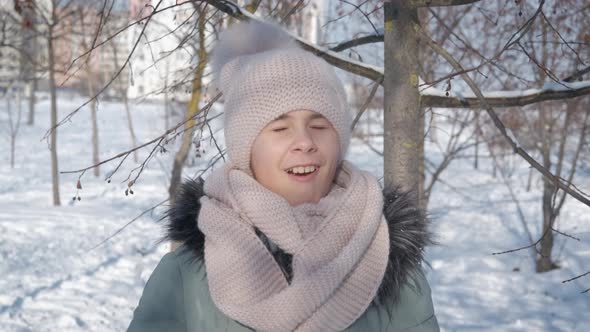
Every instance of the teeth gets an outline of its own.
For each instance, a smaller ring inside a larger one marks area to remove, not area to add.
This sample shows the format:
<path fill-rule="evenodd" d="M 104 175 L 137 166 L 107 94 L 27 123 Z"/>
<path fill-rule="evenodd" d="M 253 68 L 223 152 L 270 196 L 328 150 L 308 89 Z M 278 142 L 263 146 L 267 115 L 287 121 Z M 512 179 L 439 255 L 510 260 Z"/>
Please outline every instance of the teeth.
<path fill-rule="evenodd" d="M 314 166 L 307 166 L 303 167 L 295 167 L 288 170 L 288 172 L 296 174 L 305 174 L 314 172 L 316 169 L 316 167 Z"/>

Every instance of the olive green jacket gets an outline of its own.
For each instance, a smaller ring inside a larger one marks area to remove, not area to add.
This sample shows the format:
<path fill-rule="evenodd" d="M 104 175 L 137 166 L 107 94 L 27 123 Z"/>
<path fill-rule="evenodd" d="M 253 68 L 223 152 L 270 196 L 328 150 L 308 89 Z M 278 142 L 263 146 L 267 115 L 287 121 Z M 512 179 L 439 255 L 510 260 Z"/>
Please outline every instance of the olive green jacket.
<path fill-rule="evenodd" d="M 210 294 L 203 261 L 204 236 L 198 229 L 199 198 L 203 195 L 202 182 L 192 181 L 183 185 L 181 192 L 168 215 L 170 222 L 167 238 L 181 242 L 182 246 L 175 251 L 164 256 L 148 280 L 138 306 L 135 310 L 128 331 L 135 332 L 164 331 L 168 332 L 219 331 L 240 332 L 253 330 L 224 315 L 213 303 Z M 384 214 L 388 221 L 390 236 L 390 257 L 383 281 L 376 297 L 364 314 L 345 331 L 380 331 L 435 332 L 439 330 L 431 298 L 430 288 L 421 268 L 423 249 L 430 241 L 426 228 L 427 222 L 423 215 L 414 205 L 410 195 L 401 193 L 396 190 L 384 190 L 385 203 Z M 273 252 L 274 257 L 280 265 L 285 267 L 286 273 L 290 273 L 290 255 L 280 252 Z M 261 238 L 265 241 L 264 235 L 260 234 Z"/>

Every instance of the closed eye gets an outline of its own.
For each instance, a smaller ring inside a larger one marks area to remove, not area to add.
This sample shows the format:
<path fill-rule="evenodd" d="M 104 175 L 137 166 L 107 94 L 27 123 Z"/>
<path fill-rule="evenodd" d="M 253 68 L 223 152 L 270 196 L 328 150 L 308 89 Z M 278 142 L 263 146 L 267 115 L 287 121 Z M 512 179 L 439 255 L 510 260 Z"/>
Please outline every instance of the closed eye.
<path fill-rule="evenodd" d="M 272 131 L 275 132 L 281 132 L 287 129 L 286 127 L 280 127 L 278 128 L 273 128 Z"/>
<path fill-rule="evenodd" d="M 312 129 L 316 129 L 320 130 L 327 129 L 327 126 L 311 126 Z"/>

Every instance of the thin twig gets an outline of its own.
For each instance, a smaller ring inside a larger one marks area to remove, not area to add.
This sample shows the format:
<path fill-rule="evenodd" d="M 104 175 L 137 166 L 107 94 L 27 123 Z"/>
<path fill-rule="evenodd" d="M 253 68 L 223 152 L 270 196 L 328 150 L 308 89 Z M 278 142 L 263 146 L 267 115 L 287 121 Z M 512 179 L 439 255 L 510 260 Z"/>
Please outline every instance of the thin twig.
<path fill-rule="evenodd" d="M 112 234 L 88 250 L 88 251 L 92 251 L 97 248 L 101 246 L 119 234 L 134 222 L 149 212 L 150 212 L 156 209 L 156 208 L 169 201 L 169 197 L 148 209 L 144 211 L 140 214 L 128 222 Z"/>
<path fill-rule="evenodd" d="M 368 97 L 357 114 L 356 115 L 353 121 L 351 126 L 351 130 L 355 130 L 354 129 L 357 123 L 362 115 L 366 110 L 373 99 L 379 86 L 382 84 L 382 78 L 374 83 L 372 88 Z"/>
<path fill-rule="evenodd" d="M 583 277 L 587 275 L 590 275 L 590 271 L 588 272 L 587 272 L 583 274 L 577 276 L 573 278 L 562 281 L 562 283 L 565 283 L 570 282 Z"/>

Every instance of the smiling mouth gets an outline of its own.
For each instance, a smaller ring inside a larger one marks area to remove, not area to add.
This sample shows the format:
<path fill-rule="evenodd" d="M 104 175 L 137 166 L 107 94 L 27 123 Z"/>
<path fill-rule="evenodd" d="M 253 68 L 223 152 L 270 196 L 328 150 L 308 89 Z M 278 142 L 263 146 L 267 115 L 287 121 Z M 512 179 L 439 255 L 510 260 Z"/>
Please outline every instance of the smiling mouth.
<path fill-rule="evenodd" d="M 286 170 L 287 173 L 290 174 L 297 176 L 303 176 L 311 174 L 316 172 L 319 168 L 319 166 L 312 165 L 310 166 L 297 166 Z"/>

